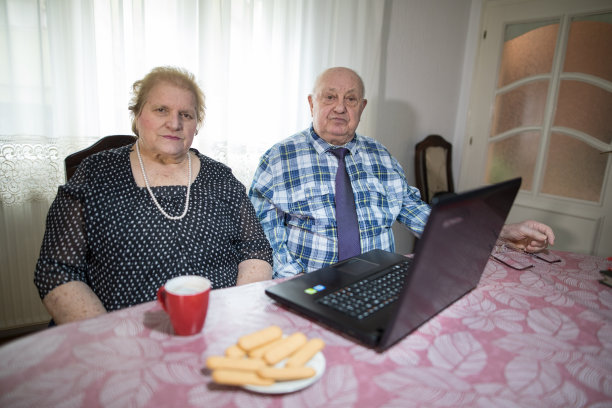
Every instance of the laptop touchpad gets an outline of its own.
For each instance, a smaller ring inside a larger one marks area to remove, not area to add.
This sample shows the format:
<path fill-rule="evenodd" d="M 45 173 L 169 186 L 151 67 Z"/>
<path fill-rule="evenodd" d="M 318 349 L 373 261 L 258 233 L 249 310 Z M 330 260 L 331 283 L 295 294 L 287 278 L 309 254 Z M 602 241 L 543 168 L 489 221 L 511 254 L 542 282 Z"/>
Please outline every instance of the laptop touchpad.
<path fill-rule="evenodd" d="M 357 275 L 369 272 L 379 265 L 378 264 L 361 259 L 357 258 L 353 258 L 355 259 L 350 259 L 334 268 L 339 271 L 344 273 L 348 273 L 353 275 Z"/>

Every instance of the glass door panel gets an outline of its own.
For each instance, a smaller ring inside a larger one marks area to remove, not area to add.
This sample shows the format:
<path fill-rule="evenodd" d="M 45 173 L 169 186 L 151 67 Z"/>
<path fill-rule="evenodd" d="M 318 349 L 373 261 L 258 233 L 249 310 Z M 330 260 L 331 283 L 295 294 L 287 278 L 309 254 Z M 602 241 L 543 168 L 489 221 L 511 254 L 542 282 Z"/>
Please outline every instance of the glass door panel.
<path fill-rule="evenodd" d="M 601 155 L 599 150 L 571 136 L 558 133 L 552 133 L 549 147 L 547 164 L 545 169 L 541 193 L 596 202 L 600 201 L 608 157 L 607 153 Z"/>
<path fill-rule="evenodd" d="M 612 13 L 591 16 L 578 18 L 573 18 L 570 29 L 564 67 L 564 72 L 577 72 L 592 75 L 608 81 L 612 81 Z"/>
<path fill-rule="evenodd" d="M 601 87 L 580 81 L 572 80 L 562 80 L 560 87 L 554 123 L 553 125 L 565 127 L 577 130 L 607 144 L 612 143 L 612 92 L 607 91 Z"/>
<path fill-rule="evenodd" d="M 540 80 L 522 85 L 504 93 L 498 94 L 496 97 L 494 114 L 491 131 L 491 137 L 495 136 L 518 127 L 529 126 L 541 126 L 543 123 L 544 113 L 549 81 L 545 80 Z"/>
<path fill-rule="evenodd" d="M 548 22 L 540 22 L 538 23 L 514 24 L 506 27 L 504 43 L 502 53 L 498 84 L 498 89 L 518 80 L 540 74 L 550 73 L 552 69 L 553 59 L 559 24 Z"/>
<path fill-rule="evenodd" d="M 494 183 L 510 179 L 521 175 L 522 179 L 521 190 L 531 191 L 533 183 L 534 172 L 538 151 L 534 146 L 538 146 L 540 142 L 540 131 L 525 131 L 489 144 L 488 158 L 486 167 L 487 183 Z"/>

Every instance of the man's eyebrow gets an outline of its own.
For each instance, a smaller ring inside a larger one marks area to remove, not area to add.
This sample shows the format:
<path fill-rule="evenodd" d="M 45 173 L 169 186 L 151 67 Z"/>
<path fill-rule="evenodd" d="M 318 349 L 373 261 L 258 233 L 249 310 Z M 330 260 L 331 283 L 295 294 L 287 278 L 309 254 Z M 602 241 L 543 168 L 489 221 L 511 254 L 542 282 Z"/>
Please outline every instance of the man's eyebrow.
<path fill-rule="evenodd" d="M 336 92 L 338 91 L 337 88 L 325 88 L 320 91 L 321 93 L 326 92 Z M 346 91 L 347 94 L 353 92 L 358 92 L 357 88 L 351 88 Z"/>

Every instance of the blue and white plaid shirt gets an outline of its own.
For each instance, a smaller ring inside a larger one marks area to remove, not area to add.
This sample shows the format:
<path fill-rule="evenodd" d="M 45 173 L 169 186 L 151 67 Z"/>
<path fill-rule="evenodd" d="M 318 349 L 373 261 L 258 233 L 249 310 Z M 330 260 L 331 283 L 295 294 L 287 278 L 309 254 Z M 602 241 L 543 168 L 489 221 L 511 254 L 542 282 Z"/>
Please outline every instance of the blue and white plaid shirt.
<path fill-rule="evenodd" d="M 249 192 L 249 196 L 274 251 L 274 278 L 283 277 L 316 270 L 338 261 L 337 233 L 335 211 L 335 177 L 338 166 L 337 158 L 329 152 L 337 147 L 327 143 L 316 134 L 312 127 L 288 138 L 273 146 L 262 157 Z M 355 198 L 360 232 L 362 253 L 376 248 L 394 251 L 395 245 L 391 226 L 397 220 L 405 225 L 419 237 L 422 232 L 430 213 L 430 207 L 421 200 L 418 189 L 408 185 L 402 168 L 383 145 L 371 138 L 356 134 L 345 146 L 350 152 L 345 159 Z"/>

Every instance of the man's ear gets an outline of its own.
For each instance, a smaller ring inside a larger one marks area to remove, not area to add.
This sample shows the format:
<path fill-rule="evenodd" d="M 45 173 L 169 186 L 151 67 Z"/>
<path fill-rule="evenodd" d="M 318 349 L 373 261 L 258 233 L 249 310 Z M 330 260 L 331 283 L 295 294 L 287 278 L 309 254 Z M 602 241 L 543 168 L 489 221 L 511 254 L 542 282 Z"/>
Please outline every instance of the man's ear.
<path fill-rule="evenodd" d="M 311 116 L 312 118 L 313 114 L 313 99 L 312 95 L 308 95 L 308 100 L 310 108 Z"/>
<path fill-rule="evenodd" d="M 364 110 L 366 106 L 368 101 L 366 100 L 368 99 L 363 99 L 362 104 L 361 110 L 363 113 L 363 109 Z"/>

